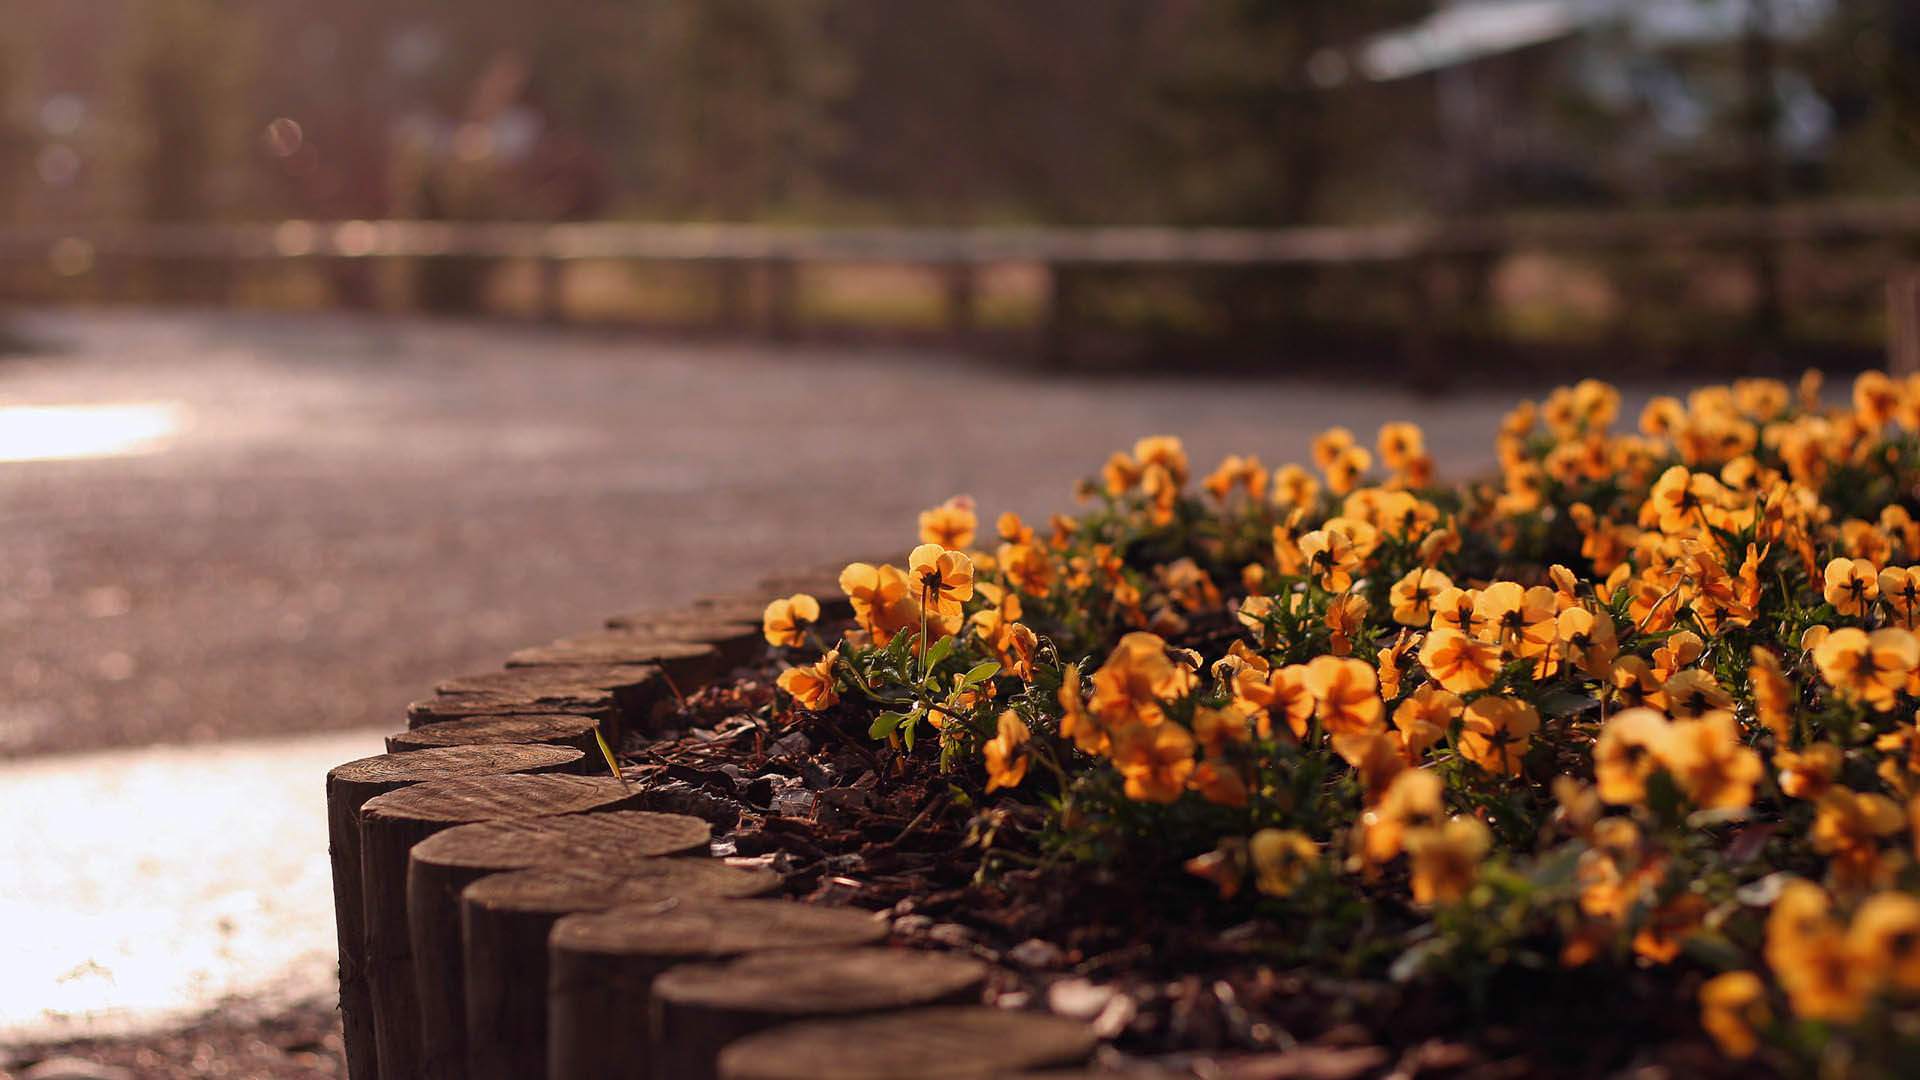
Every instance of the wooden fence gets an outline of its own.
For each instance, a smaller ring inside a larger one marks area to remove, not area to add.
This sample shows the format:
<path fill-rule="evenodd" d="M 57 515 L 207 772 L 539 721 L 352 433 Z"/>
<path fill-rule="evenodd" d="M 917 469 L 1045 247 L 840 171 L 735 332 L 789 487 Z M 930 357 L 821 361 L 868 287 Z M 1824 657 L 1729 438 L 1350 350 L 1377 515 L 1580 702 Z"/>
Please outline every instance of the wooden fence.
<path fill-rule="evenodd" d="M 110 277 L 114 266 L 208 262 L 226 273 L 261 263 L 367 264 L 384 260 L 509 260 L 539 265 L 539 314 L 563 318 L 562 281 L 568 264 L 601 261 L 708 268 L 715 276 L 717 322 L 730 329 L 790 338 L 799 326 L 795 284 L 800 267 L 836 264 L 879 264 L 929 269 L 942 276 L 946 328 L 964 335 L 977 327 L 979 274 L 998 265 L 1021 264 L 1045 268 L 1047 288 L 1033 337 L 1040 356 L 1056 361 L 1068 356 L 1084 320 L 1080 294 L 1088 281 L 1123 273 L 1224 274 L 1295 270 L 1364 270 L 1370 274 L 1367 292 L 1395 309 L 1410 361 L 1433 363 L 1446 328 L 1474 330 L 1489 268 L 1516 251 L 1608 259 L 1710 252 L 1749 260 L 1757 277 L 1777 276 L 1776 252 L 1789 249 L 1836 255 L 1873 247 L 1894 266 L 1911 264 L 1920 253 L 1920 199 L 1753 209 L 1594 213 L 1274 230 L 1140 227 L 825 228 L 721 224 L 582 223 L 578 224 L 389 221 L 15 226 L 0 230 L 0 263 L 69 265 Z M 1778 281 L 1764 279 L 1755 286 L 1752 319 L 1763 336 L 1778 317 Z"/>

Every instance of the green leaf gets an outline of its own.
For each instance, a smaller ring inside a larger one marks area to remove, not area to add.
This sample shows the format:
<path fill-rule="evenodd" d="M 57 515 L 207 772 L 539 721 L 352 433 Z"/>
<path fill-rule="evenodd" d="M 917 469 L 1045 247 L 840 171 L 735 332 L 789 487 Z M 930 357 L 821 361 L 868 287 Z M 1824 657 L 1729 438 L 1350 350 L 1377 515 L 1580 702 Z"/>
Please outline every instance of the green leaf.
<path fill-rule="evenodd" d="M 870 737 L 877 740 L 887 738 L 906 718 L 905 714 L 890 711 L 882 713 L 876 717 L 869 730 Z"/>
<path fill-rule="evenodd" d="M 915 744 L 915 736 L 917 729 L 917 721 L 920 715 L 917 710 L 908 717 L 902 728 L 903 739 L 906 750 L 911 753 Z"/>
<path fill-rule="evenodd" d="M 963 687 L 971 687 L 986 681 L 999 673 L 1001 666 L 997 661 L 986 661 L 976 665 L 965 674 L 962 681 Z"/>
<path fill-rule="evenodd" d="M 930 673 L 945 659 L 952 653 L 956 645 L 956 638 L 952 635 L 947 635 L 934 644 L 927 653 L 924 668 Z"/>

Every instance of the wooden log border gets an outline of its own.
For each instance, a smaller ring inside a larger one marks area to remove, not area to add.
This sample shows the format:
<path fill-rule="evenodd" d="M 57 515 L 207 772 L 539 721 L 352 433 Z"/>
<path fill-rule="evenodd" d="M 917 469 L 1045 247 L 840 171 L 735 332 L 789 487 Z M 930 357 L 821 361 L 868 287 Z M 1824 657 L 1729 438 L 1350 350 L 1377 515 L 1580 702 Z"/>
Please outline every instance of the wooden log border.
<path fill-rule="evenodd" d="M 645 737 L 664 709 L 765 655 L 757 620 L 767 601 L 803 591 L 817 595 L 828 617 L 846 617 L 836 564 L 766 578 L 753 590 L 708 594 L 684 608 L 619 613 L 573 636 L 514 652 L 501 670 L 448 678 L 407 708 L 406 729 L 388 738 L 390 753 L 333 769 L 327 785 L 350 1080 L 456 1075 L 572 1078 L 659 1075 L 659 1064 L 688 1076 L 754 1076 L 765 1062 L 808 1062 L 824 1044 L 870 1043 L 880 1067 L 962 1078 L 1085 1063 L 1097 1042 L 1084 1024 L 1044 1014 L 977 1006 L 986 973 L 955 957 L 888 956 L 885 916 L 777 898 L 777 877 L 708 861 L 701 827 L 663 814 L 656 770 L 627 768 L 619 781 L 600 773 L 595 734 L 612 742 Z M 660 1004 L 648 993 L 654 977 L 688 963 L 737 963 L 745 973 L 779 969 L 786 949 L 839 958 L 808 968 L 807 994 L 840 1003 L 784 1006 L 698 1000 L 713 976 L 681 976 L 687 1000 Z M 889 983 L 891 969 L 941 971 L 953 967 L 947 986 L 910 994 Z M 939 1046 L 937 1066 L 888 1058 L 902 1031 L 910 1044 Z M 818 1076 L 878 1075 L 851 1061 Z M 569 824 L 566 816 L 592 812 L 598 823 Z"/>

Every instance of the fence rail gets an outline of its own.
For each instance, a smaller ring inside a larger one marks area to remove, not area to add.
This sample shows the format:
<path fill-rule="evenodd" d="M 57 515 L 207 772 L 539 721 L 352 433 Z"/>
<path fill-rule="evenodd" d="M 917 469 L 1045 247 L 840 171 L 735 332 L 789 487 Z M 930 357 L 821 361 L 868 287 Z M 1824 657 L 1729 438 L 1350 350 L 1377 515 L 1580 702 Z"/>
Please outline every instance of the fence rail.
<path fill-rule="evenodd" d="M 1047 268 L 1049 285 L 1037 335 L 1042 355 L 1057 359 L 1069 349 L 1080 278 L 1103 271 L 1226 271 L 1288 268 L 1369 268 L 1385 273 L 1383 292 L 1394 295 L 1415 365 L 1436 352 L 1428 337 L 1435 311 L 1458 310 L 1459 279 L 1480 276 L 1465 293 L 1483 296 L 1486 269 L 1502 255 L 1521 250 L 1602 257 L 1686 251 L 1746 253 L 1764 298 L 1778 294 L 1777 252 L 1789 248 L 1842 249 L 1863 244 L 1890 247 L 1898 264 L 1912 264 L 1920 254 L 1920 198 L 1755 208 L 1555 214 L 1376 225 L 1273 229 L 1134 227 L 796 227 L 730 224 L 429 222 L 417 221 L 288 221 L 254 224 L 49 224 L 0 228 L 0 263 L 59 263 L 63 253 L 91 268 L 154 261 L 203 261 L 229 267 L 263 262 L 482 259 L 531 261 L 542 265 L 539 308 L 548 317 L 561 317 L 564 267 L 591 260 L 712 267 L 717 276 L 720 322 L 786 337 L 795 327 L 795 269 L 812 264 L 883 264 L 929 268 L 945 274 L 947 326 L 962 333 L 974 327 L 978 270 L 1001 264 L 1027 264 Z M 1770 299 L 1756 301 L 1756 318 L 1776 316 Z"/>

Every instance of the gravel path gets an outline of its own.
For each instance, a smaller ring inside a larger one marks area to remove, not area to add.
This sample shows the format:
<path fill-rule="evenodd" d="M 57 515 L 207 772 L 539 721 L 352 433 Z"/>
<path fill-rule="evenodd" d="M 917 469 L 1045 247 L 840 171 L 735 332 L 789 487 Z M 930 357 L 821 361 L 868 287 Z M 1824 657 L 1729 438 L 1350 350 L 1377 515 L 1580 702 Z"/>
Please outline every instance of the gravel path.
<path fill-rule="evenodd" d="M 914 512 L 959 491 L 975 494 L 989 516 L 1007 507 L 1037 516 L 1068 505 L 1071 484 L 1142 433 L 1177 432 L 1200 464 L 1231 450 L 1258 450 L 1269 462 L 1304 457 L 1311 434 L 1335 421 L 1369 433 L 1384 419 L 1420 418 L 1443 462 L 1475 468 L 1489 459 L 1489 428 L 1509 393 L 1422 400 L 1388 387 L 1196 379 L 1056 379 L 937 352 L 841 351 L 675 343 L 583 331 L 358 317 L 70 311 L 26 313 L 9 322 L 38 347 L 0 360 L 0 755 L 396 724 L 404 704 L 442 675 L 495 666 L 509 649 L 589 627 L 610 611 L 678 601 L 781 569 L 913 542 Z M 50 442 L 84 440 L 91 425 L 155 436 L 123 455 L 18 461 Z M 23 411 L 46 405 L 146 406 L 102 414 Z"/>

